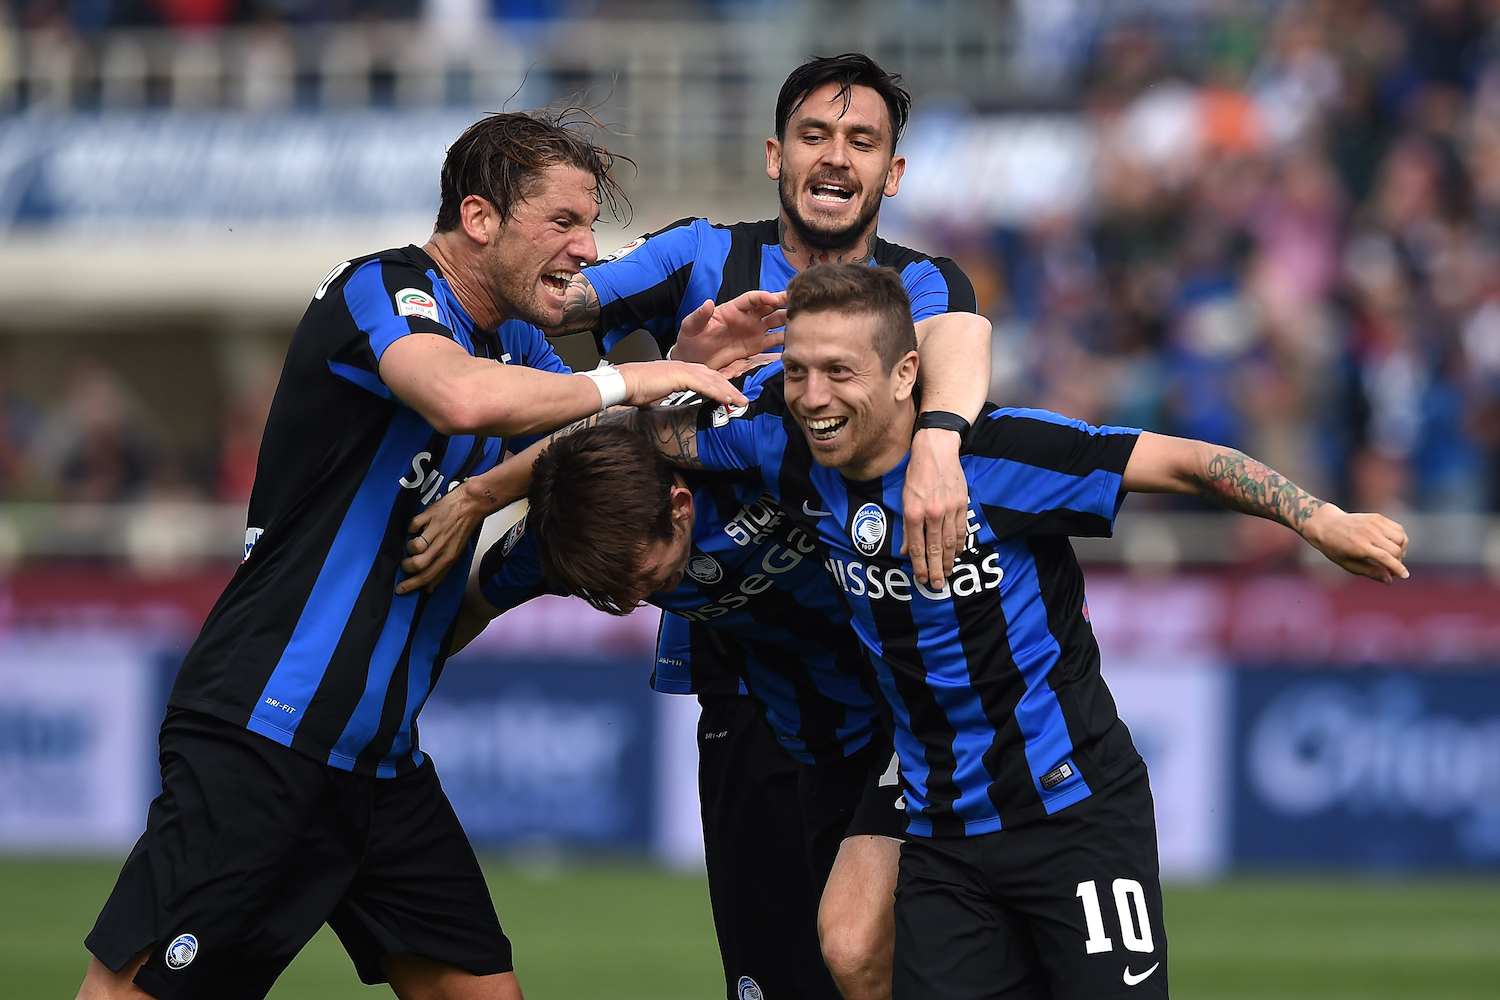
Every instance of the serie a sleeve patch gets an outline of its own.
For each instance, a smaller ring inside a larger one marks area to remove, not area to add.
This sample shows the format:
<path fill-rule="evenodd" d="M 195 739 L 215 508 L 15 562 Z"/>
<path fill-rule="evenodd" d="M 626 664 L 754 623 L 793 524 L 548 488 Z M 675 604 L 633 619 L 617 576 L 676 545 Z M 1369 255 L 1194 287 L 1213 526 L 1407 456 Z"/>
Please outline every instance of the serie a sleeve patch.
<path fill-rule="evenodd" d="M 409 287 L 400 290 L 393 295 L 397 316 L 417 316 L 436 322 L 442 322 L 437 303 L 430 293 L 414 287 Z"/>

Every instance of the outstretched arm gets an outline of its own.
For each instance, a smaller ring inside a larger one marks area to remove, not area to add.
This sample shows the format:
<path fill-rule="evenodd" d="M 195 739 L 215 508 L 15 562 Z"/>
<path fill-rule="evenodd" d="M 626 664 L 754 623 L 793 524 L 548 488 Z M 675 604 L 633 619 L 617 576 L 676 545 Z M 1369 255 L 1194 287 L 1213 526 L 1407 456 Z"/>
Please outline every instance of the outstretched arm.
<path fill-rule="evenodd" d="M 1135 492 L 1157 492 L 1193 495 L 1229 509 L 1277 521 L 1293 529 L 1336 564 L 1350 572 L 1389 584 L 1396 578 L 1406 579 L 1410 574 L 1401 561 L 1410 543 L 1401 525 L 1379 514 L 1349 513 L 1306 492 L 1279 473 L 1239 451 L 1203 442 L 1144 432 L 1139 438 L 1124 472 L 1122 488 Z"/>
<path fill-rule="evenodd" d="M 940 591 L 966 536 L 968 491 L 959 455 L 962 438 L 954 431 L 931 428 L 915 432 L 903 493 L 904 553 L 911 558 L 916 579 Z M 973 313 L 951 312 L 927 318 L 916 324 L 922 386 L 922 411 L 954 412 L 971 422 L 976 420 L 988 394 L 991 369 L 991 323 L 984 317 Z"/>

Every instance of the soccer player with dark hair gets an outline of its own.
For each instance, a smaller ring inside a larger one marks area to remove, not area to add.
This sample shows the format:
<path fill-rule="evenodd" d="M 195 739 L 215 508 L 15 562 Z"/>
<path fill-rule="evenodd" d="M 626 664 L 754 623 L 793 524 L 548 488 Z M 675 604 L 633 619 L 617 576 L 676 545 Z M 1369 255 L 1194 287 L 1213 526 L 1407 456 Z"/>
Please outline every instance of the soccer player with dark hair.
<path fill-rule="evenodd" d="M 463 477 L 492 467 L 510 436 L 533 433 L 619 402 L 643 403 L 688 388 L 729 404 L 745 398 L 715 371 L 682 363 L 640 364 L 588 376 L 567 373 L 532 325 L 558 322 L 568 280 L 596 256 L 590 226 L 615 191 L 608 154 L 560 115 L 505 114 L 483 118 L 457 139 L 443 167 L 438 222 L 430 242 L 343 262 L 319 285 L 292 341 L 266 427 L 251 497 L 244 559 L 179 670 L 159 739 L 163 792 L 151 804 L 146 827 L 86 943 L 93 956 L 79 997 L 255 998 L 264 996 L 283 969 L 325 921 L 338 933 L 364 983 L 389 982 L 401 997 L 519 998 L 510 953 L 473 851 L 415 737 L 415 719 L 438 677 L 463 590 L 463 573 L 430 592 L 396 593 L 408 520 Z"/>
<path fill-rule="evenodd" d="M 861 53 L 807 60 L 785 80 L 774 108 L 773 136 L 766 141 L 767 174 L 778 185 L 779 218 L 725 225 L 691 217 L 636 240 L 569 281 L 564 319 L 551 332 L 592 331 L 602 353 L 641 327 L 651 332 L 669 356 L 719 367 L 778 345 L 784 289 L 797 272 L 818 261 L 839 260 L 899 269 L 923 343 L 927 399 L 976 417 L 988 385 L 988 324 L 951 322 L 977 308 L 968 278 L 952 261 L 886 242 L 876 234 L 882 199 L 897 193 L 906 162 L 896 149 L 912 104 L 899 79 Z M 801 848 L 802 830 L 781 818 L 795 813 L 799 766 L 779 750 L 754 702 L 743 694 L 734 639 L 727 651 L 699 641 L 690 656 L 660 657 L 653 682 L 658 690 L 699 695 L 704 732 L 733 734 L 722 743 L 700 745 L 707 866 L 729 997 L 738 1000 L 740 980 L 774 967 L 793 982 L 823 983 L 817 949 L 801 923 L 785 914 L 818 909 L 819 899 L 793 903 L 797 885 L 771 881 L 796 869 L 775 861 Z M 940 581 L 960 542 L 965 500 L 956 444 L 948 434 L 917 435 L 905 511 L 918 573 Z M 413 523 L 412 586 L 426 583 L 441 574 L 447 554 L 471 537 L 481 518 L 497 509 L 480 478 Z M 856 920 L 857 906 L 841 909 L 832 896 L 824 899 L 824 943 L 834 945 Z M 766 804 L 756 811 L 740 807 L 752 799 Z M 807 996 L 834 996 L 830 988 Z"/>
<path fill-rule="evenodd" d="M 1404 577 L 1405 530 L 1379 514 L 1346 514 L 1236 450 L 1127 428 L 1090 426 L 1046 411 L 989 407 L 972 426 L 957 414 L 918 410 L 914 393 L 919 362 L 898 276 L 887 270 L 830 264 L 806 270 L 790 286 L 783 380 L 763 379 L 749 408 L 723 420 L 710 409 L 648 411 L 627 416 L 678 467 L 757 476 L 794 522 L 816 539 L 871 659 L 893 724 L 909 819 L 895 899 L 895 999 L 1167 996 L 1166 945 L 1161 912 L 1154 815 L 1146 769 L 1102 679 L 1079 567 L 1067 536 L 1108 534 L 1126 491 L 1181 493 L 1288 525 L 1338 566 L 1387 583 Z M 901 550 L 901 498 L 912 436 L 924 424 L 959 437 L 971 502 L 965 548 L 942 586 L 921 582 Z M 593 584 L 554 558 L 559 581 L 571 591 Z M 542 549 L 559 543 L 556 523 L 536 519 Z M 569 477 L 552 477 L 547 503 L 569 503 L 558 491 Z M 510 490 L 526 480 L 523 460 L 511 465 Z M 633 543 L 645 555 L 654 552 L 650 533 L 638 532 Z M 577 523 L 568 525 L 570 547 L 588 542 Z"/>

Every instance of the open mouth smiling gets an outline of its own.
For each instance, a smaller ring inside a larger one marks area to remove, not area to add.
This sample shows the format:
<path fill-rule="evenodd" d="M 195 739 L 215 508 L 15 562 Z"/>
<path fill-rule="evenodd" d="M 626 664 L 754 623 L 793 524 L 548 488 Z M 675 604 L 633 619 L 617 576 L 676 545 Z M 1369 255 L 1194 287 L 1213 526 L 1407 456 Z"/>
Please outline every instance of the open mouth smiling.
<path fill-rule="evenodd" d="M 569 271 L 554 271 L 545 273 L 541 277 L 541 282 L 545 288 L 558 298 L 563 298 L 572 275 Z"/>
<path fill-rule="evenodd" d="M 848 422 L 848 417 L 833 417 L 835 418 L 811 419 L 806 420 L 805 425 L 814 441 L 823 442 L 832 441 Z"/>
<path fill-rule="evenodd" d="M 810 186 L 809 191 L 812 198 L 816 201 L 832 205 L 840 205 L 847 204 L 854 196 L 853 190 L 841 182 L 831 181 L 821 181 Z"/>

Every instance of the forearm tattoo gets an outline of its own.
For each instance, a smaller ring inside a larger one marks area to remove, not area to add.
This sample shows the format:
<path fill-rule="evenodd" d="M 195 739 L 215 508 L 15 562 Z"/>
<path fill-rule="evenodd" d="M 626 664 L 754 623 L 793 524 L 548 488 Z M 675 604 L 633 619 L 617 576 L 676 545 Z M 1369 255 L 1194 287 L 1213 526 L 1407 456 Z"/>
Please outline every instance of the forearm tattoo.
<path fill-rule="evenodd" d="M 1325 502 L 1311 495 L 1274 470 L 1237 450 L 1226 450 L 1215 453 L 1204 470 L 1194 476 L 1200 498 L 1230 509 L 1278 521 L 1300 532 L 1308 520 Z"/>
<path fill-rule="evenodd" d="M 597 412 L 558 429 L 546 438 L 549 446 L 558 440 L 574 433 L 599 424 L 629 421 L 636 412 L 635 407 L 615 406 Z"/>
<path fill-rule="evenodd" d="M 697 447 L 697 426 L 698 406 L 668 407 L 655 410 L 636 410 L 634 417 L 627 417 L 635 428 L 655 444 L 663 456 L 670 464 L 680 468 L 702 469 Z"/>
<path fill-rule="evenodd" d="M 548 332 L 555 336 L 581 332 L 597 332 L 601 327 L 602 320 L 601 307 L 596 291 L 586 277 L 580 274 L 572 277 L 565 291 L 562 317 L 557 328 Z"/>

